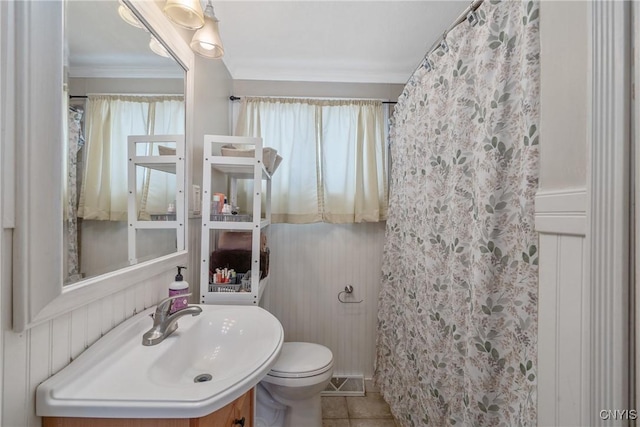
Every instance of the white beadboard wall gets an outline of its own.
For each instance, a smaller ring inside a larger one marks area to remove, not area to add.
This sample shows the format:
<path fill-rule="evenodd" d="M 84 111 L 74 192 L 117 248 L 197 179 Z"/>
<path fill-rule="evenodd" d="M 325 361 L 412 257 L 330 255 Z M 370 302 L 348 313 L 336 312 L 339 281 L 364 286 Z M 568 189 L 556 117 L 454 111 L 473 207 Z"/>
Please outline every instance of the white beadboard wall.
<path fill-rule="evenodd" d="M 261 305 L 277 317 L 284 327 L 286 341 L 305 341 L 318 343 L 329 347 L 334 355 L 334 375 L 362 375 L 366 378 L 372 378 L 375 351 L 377 308 L 385 227 L 383 223 L 344 224 L 274 224 L 269 227 L 268 243 L 270 248 L 270 280 Z M 337 300 L 338 293 L 351 284 L 355 289 L 351 296 L 344 296 L 345 300 L 356 301 L 363 300 L 362 304 L 343 304 Z"/>
<path fill-rule="evenodd" d="M 590 291 L 586 273 L 588 266 L 588 251 L 586 245 L 586 216 L 587 198 L 585 189 L 569 189 L 549 192 L 539 192 L 536 198 L 536 229 L 539 233 L 539 292 L 538 347 L 538 426 L 577 426 L 588 425 L 590 418 L 589 391 L 590 387 L 589 364 L 590 341 L 589 312 Z"/>
<path fill-rule="evenodd" d="M 151 306 L 167 294 L 167 285 L 171 280 L 173 272 L 167 272 L 151 277 L 131 288 L 78 308 L 66 314 L 21 333 L 4 330 L 4 366 L 2 427 L 40 427 L 41 419 L 35 415 L 35 390 L 37 385 L 60 370 L 108 331 L 123 321 Z"/>

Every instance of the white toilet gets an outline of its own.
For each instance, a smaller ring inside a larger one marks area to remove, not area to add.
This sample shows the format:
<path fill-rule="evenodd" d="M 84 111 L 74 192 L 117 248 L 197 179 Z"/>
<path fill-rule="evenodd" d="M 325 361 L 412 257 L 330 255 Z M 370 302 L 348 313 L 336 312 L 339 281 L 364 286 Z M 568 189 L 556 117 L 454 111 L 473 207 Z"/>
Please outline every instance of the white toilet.
<path fill-rule="evenodd" d="M 256 426 L 261 427 L 322 427 L 322 415 L 320 394 L 327 386 L 332 376 L 333 370 L 333 355 L 329 349 L 319 344 L 300 342 L 284 342 L 278 361 L 258 385 L 257 390 Z"/>

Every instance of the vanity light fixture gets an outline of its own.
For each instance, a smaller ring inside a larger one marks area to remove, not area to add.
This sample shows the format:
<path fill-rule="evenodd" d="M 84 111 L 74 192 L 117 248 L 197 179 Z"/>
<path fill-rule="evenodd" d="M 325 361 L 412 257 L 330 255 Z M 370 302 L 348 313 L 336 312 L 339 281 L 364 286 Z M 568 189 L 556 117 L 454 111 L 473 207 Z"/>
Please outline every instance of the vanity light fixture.
<path fill-rule="evenodd" d="M 156 54 L 167 58 L 171 58 L 171 56 L 164 46 L 152 35 L 151 36 L 149 44 L 149 48 Z"/>
<path fill-rule="evenodd" d="M 189 30 L 195 30 L 201 28 L 205 23 L 204 15 L 201 7 L 200 0 L 167 0 L 163 9 L 164 14 L 174 23 Z"/>
<path fill-rule="evenodd" d="M 140 28 L 147 30 L 142 23 L 138 19 L 129 8 L 122 0 L 118 0 L 119 4 L 118 13 L 123 20 L 129 24 L 135 27 Z"/>
<path fill-rule="evenodd" d="M 191 49 L 197 54 L 206 58 L 221 58 L 224 54 L 224 48 L 219 33 L 218 23 L 219 21 L 216 17 L 210 0 L 209 1 L 205 9 L 204 26 L 195 33 L 190 44 Z"/>

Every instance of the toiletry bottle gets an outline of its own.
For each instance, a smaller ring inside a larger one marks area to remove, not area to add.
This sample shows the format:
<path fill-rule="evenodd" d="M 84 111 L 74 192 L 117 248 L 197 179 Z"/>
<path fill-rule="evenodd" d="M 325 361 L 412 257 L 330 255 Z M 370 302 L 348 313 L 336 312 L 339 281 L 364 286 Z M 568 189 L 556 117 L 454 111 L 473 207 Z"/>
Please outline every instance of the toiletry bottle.
<path fill-rule="evenodd" d="M 222 214 L 231 214 L 231 207 L 228 203 L 228 201 L 226 197 L 224 198 L 224 202 L 222 210 Z"/>
<path fill-rule="evenodd" d="M 187 282 L 183 280 L 183 276 L 181 274 L 181 269 L 187 269 L 183 266 L 177 266 L 178 273 L 175 277 L 175 281 L 170 284 L 169 289 L 169 296 L 171 296 L 187 294 L 189 290 L 189 286 Z M 170 313 L 173 313 L 184 308 L 188 306 L 187 295 L 183 298 L 177 298 L 173 300 L 172 305 L 170 309 Z"/>
<path fill-rule="evenodd" d="M 215 194 L 213 197 L 213 200 L 211 206 L 211 214 L 212 214 L 216 215 L 220 213 L 222 209 L 222 203 L 219 195 Z"/>

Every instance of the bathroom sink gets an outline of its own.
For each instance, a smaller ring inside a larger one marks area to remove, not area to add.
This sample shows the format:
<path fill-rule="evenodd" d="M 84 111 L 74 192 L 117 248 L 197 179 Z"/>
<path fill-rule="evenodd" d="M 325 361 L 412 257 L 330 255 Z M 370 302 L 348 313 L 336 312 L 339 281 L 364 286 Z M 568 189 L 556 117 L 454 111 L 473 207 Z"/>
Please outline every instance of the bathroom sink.
<path fill-rule="evenodd" d="M 202 417 L 230 403 L 259 382 L 277 361 L 284 339 L 282 327 L 275 317 L 263 309 L 253 306 L 229 306 L 201 305 L 202 313 L 197 316 L 186 316 L 179 319 L 177 331 L 155 346 L 142 346 L 142 334 L 152 326 L 153 307 L 131 318 L 105 335 L 65 368 L 38 386 L 36 394 L 36 411 L 38 416 L 65 417 L 119 418 L 181 418 Z"/>

